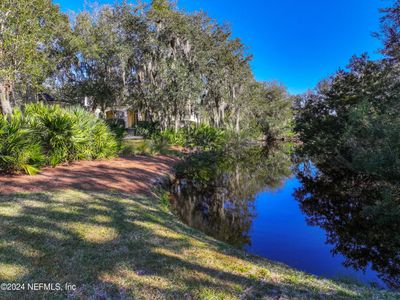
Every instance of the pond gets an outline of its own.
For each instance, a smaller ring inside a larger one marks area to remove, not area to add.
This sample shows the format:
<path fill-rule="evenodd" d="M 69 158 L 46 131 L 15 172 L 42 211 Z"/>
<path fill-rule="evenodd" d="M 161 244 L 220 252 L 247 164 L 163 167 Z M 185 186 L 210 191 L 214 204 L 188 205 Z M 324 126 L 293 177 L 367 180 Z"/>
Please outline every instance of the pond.
<path fill-rule="evenodd" d="M 190 226 L 198 229 L 209 235 L 254 254 L 276 261 L 281 262 L 299 270 L 320 276 L 352 282 L 361 282 L 385 288 L 387 280 L 392 280 L 398 270 L 383 263 L 374 259 L 370 252 L 376 251 L 376 245 L 361 242 L 354 230 L 358 230 L 362 221 L 354 211 L 354 204 L 349 205 L 348 211 L 343 202 L 337 203 L 329 198 L 336 199 L 333 192 L 326 188 L 322 191 L 318 190 L 319 186 L 309 177 L 305 176 L 305 167 L 292 164 L 293 154 L 289 146 L 281 145 L 277 147 L 267 148 L 258 146 L 241 148 L 240 151 L 215 152 L 192 154 L 176 167 L 176 177 L 172 186 L 171 209 L 181 220 Z M 373 271 L 372 267 L 379 272 Z"/>

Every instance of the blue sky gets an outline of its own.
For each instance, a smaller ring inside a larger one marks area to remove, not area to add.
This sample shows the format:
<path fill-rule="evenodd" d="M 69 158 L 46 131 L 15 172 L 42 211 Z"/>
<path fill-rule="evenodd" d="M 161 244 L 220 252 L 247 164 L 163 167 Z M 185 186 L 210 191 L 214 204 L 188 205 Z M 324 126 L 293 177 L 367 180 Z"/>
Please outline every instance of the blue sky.
<path fill-rule="evenodd" d="M 178 6 L 188 11 L 204 10 L 213 18 L 217 19 L 220 23 L 225 22 L 231 25 L 235 37 L 239 37 L 249 47 L 249 51 L 253 54 L 252 68 L 257 80 L 275 80 L 285 84 L 291 93 L 300 93 L 312 88 L 322 79 L 333 73 L 340 67 L 345 67 L 352 55 L 367 52 L 373 58 L 378 57 L 377 51 L 381 43 L 370 34 L 379 30 L 379 8 L 389 6 L 391 0 L 246 0 L 178 0 Z M 61 7 L 63 11 L 72 10 L 80 10 L 84 5 L 85 0 L 55 0 Z M 97 3 L 113 3 L 113 0 L 102 0 Z"/>

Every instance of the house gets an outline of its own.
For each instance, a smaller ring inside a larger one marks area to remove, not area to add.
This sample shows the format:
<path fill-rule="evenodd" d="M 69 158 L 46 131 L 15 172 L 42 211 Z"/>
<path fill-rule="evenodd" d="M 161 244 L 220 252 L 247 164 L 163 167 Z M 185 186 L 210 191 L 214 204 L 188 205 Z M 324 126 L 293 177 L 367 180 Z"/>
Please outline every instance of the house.
<path fill-rule="evenodd" d="M 114 119 L 121 119 L 124 121 L 126 130 L 127 129 L 132 128 L 137 122 L 140 118 L 139 114 L 133 110 L 129 108 L 125 107 L 119 107 L 115 108 L 110 108 L 106 109 L 105 114 L 105 118 L 109 120 Z"/>
<path fill-rule="evenodd" d="M 123 120 L 126 129 L 132 128 L 137 122 L 138 118 L 138 114 L 133 110 L 127 107 L 111 107 L 113 108 L 107 107 L 109 108 L 105 109 L 104 114 L 102 112 L 99 108 L 95 109 L 94 112 L 97 117 L 99 117 L 103 116 L 105 119 L 110 120 Z M 92 106 L 93 108 L 93 102 L 91 98 L 86 96 L 84 97 L 83 106 L 87 108 L 87 109 L 91 109 Z"/>

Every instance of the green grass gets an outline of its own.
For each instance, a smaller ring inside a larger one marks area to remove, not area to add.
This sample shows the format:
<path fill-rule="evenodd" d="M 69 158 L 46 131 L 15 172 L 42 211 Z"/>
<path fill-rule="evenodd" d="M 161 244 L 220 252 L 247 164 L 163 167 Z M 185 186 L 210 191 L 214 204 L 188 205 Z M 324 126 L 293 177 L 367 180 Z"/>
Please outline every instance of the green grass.
<path fill-rule="evenodd" d="M 259 298 L 274 299 L 330 299 L 400 299 L 399 294 L 317 278 L 264 259 L 246 254 L 184 225 L 173 215 L 157 197 L 136 196 L 110 192 L 87 192 L 72 190 L 63 190 L 56 192 L 0 195 L 0 282 L 53 282 L 77 284 L 78 289 L 73 292 L 10 292 L 0 291 L 0 298 L 31 299 L 64 299 L 67 295 L 71 299 L 252 299 Z"/>

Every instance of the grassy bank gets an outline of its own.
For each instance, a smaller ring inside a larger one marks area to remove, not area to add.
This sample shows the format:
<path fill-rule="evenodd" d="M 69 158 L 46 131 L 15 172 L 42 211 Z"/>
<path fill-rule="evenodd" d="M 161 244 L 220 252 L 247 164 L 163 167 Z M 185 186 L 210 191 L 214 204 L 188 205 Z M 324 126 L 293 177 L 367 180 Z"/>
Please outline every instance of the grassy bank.
<path fill-rule="evenodd" d="M 280 297 L 292 299 L 400 299 L 400 295 L 359 286 L 341 284 L 307 275 L 276 263 L 252 256 L 232 248 L 182 224 L 156 197 L 135 196 L 112 192 L 85 192 L 74 190 L 63 190 L 50 193 L 35 193 L 0 195 L 0 282 L 35 282 L 70 283 L 78 286 L 75 291 L 49 292 L 14 292 L 0 291 L 0 297 L 10 297 L 24 299 L 65 297 L 85 299 L 89 297 L 93 299 L 181 299 L 229 299 L 233 298 L 252 299 L 257 298 L 276 299 Z"/>

